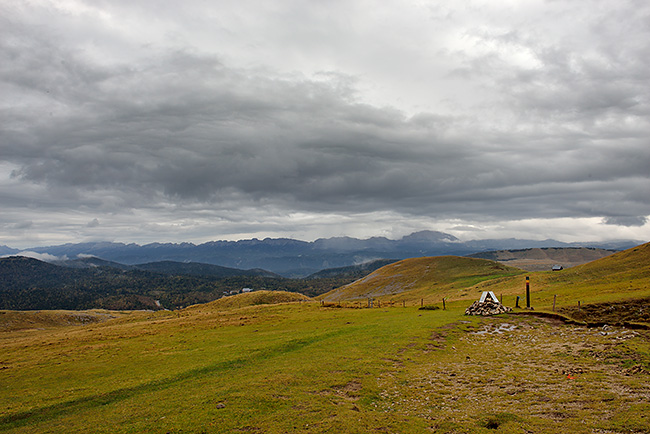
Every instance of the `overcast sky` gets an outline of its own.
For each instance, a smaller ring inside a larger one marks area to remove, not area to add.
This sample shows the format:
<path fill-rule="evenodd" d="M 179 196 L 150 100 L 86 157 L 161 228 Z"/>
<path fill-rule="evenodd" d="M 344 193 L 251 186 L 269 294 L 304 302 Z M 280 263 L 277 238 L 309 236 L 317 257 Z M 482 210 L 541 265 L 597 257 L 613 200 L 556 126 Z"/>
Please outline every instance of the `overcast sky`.
<path fill-rule="evenodd" d="M 258 0 L 207 1 L 115 0 L 1 0 L 0 13 L 0 243 L 17 248 L 94 240 L 146 243 L 277 237 L 311 240 L 329 236 L 396 237 L 424 229 L 448 232 L 464 240 L 508 237 L 578 241 L 618 239 L 650 240 L 650 4 L 647 0 L 338 1 Z"/>

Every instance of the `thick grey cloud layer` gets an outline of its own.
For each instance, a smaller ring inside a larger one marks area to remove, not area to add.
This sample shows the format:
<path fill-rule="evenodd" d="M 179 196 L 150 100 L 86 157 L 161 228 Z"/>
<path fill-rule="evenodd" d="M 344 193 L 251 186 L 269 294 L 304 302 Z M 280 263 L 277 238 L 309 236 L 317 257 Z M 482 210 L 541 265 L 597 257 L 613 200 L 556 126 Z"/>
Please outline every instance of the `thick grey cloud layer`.
<path fill-rule="evenodd" d="M 70 241 L 91 238 L 145 240 L 204 240 L 261 234 L 312 237 L 334 235 L 375 235 L 431 228 L 475 236 L 522 235 L 521 222 L 536 222 L 538 229 L 528 237 L 554 237 L 560 224 L 569 235 L 576 226 L 589 225 L 586 236 L 650 238 L 650 116 L 650 6 L 640 1 L 509 2 L 425 3 L 339 1 L 318 5 L 301 2 L 220 2 L 219 7 L 197 2 L 40 2 L 7 1 L 0 6 L 0 195 L 0 244 Z"/>

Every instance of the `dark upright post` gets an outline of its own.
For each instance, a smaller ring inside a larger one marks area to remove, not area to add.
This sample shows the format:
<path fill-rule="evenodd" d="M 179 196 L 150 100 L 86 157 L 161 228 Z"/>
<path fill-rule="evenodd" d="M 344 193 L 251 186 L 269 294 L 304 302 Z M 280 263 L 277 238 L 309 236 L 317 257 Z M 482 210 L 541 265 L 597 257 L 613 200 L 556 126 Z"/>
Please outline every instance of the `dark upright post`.
<path fill-rule="evenodd" d="M 529 280 L 529 276 L 526 276 L 526 307 L 529 308 L 530 308 L 530 291 Z"/>

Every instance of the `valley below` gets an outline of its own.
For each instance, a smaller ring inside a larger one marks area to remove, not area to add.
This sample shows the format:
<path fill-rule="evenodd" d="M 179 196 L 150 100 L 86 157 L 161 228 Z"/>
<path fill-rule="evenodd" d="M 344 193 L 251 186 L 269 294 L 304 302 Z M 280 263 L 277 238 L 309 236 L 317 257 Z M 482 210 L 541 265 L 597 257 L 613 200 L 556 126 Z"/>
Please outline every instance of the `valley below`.
<path fill-rule="evenodd" d="M 485 259 L 447 256 L 408 259 L 383 266 L 360 279 L 313 298 L 297 292 L 258 290 L 173 310 L 0 310 L 0 433 L 281 433 L 492 433 L 648 433 L 650 423 L 650 244 L 645 244 L 561 271 L 530 272 Z M 493 316 L 466 316 L 465 309 L 489 291 L 513 311 Z M 525 307 L 524 277 L 531 281 L 531 309 Z"/>

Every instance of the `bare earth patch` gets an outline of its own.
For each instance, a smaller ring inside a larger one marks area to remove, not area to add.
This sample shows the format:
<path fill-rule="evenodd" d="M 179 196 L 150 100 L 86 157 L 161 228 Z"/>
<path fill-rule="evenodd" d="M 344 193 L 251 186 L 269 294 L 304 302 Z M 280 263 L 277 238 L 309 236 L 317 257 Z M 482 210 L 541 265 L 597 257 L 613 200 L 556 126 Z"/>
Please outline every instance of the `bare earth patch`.
<path fill-rule="evenodd" d="M 481 318 L 465 331 L 458 330 L 448 340 L 447 351 L 437 350 L 429 342 L 395 357 L 403 361 L 403 368 L 385 373 L 380 379 L 381 399 L 374 403 L 377 409 L 428 419 L 432 432 L 491 432 L 497 428 L 501 432 L 536 432 L 613 433 L 648 432 L 649 428 L 646 414 L 650 412 L 650 377 L 647 370 L 650 365 L 650 332 L 643 330 L 630 330 L 618 327 L 590 328 L 568 325 L 549 319 L 513 316 Z M 439 346 L 440 330 L 432 333 Z"/>

